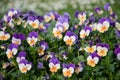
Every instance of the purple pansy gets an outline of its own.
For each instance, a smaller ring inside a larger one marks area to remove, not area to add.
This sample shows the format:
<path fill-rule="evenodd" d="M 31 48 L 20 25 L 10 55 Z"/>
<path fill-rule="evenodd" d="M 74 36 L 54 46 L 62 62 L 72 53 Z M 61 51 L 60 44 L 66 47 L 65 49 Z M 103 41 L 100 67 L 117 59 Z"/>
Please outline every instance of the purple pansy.
<path fill-rule="evenodd" d="M 92 67 L 95 67 L 98 62 L 99 62 L 100 58 L 100 56 L 96 53 L 98 52 L 95 52 L 91 54 L 87 57 L 87 64 Z"/>
<path fill-rule="evenodd" d="M 19 52 L 17 57 L 16 60 L 18 63 L 23 59 L 27 58 L 26 57 L 26 52 L 22 51 L 20 52 Z"/>
<path fill-rule="evenodd" d="M 64 68 L 62 70 L 64 77 L 69 77 L 67 78 L 71 77 L 74 72 L 75 66 L 75 65 L 71 63 L 69 64 L 64 64 L 64 62 L 62 66 Z"/>
<path fill-rule="evenodd" d="M 25 40 L 25 35 L 20 33 L 14 33 L 12 39 L 12 43 L 16 43 L 14 44 L 20 45 L 22 40 Z"/>
<path fill-rule="evenodd" d="M 84 29 L 83 28 L 80 32 L 80 38 L 83 39 L 87 36 L 89 36 L 90 32 L 92 32 L 92 28 L 89 26 L 85 26 Z"/>
<path fill-rule="evenodd" d="M 35 45 L 38 39 L 38 33 L 34 31 L 30 32 L 28 36 L 27 41 L 31 47 L 32 46 Z"/>
<path fill-rule="evenodd" d="M 104 6 L 104 8 L 105 10 L 110 12 L 111 15 L 113 12 L 111 7 L 109 3 L 106 3 Z"/>
<path fill-rule="evenodd" d="M 49 23 L 43 24 L 42 21 L 39 25 L 39 30 L 46 33 L 48 28 L 50 25 Z"/>
<path fill-rule="evenodd" d="M 105 43 L 101 43 L 97 44 L 97 54 L 102 57 L 106 56 L 109 49 L 109 45 Z"/>
<path fill-rule="evenodd" d="M 13 58 L 13 56 L 17 54 L 18 49 L 18 45 L 13 43 L 11 43 L 7 49 L 6 53 L 8 58 L 11 59 L 9 58 Z"/>
<path fill-rule="evenodd" d="M 10 38 L 10 34 L 6 32 L 2 31 L 0 31 L 0 39 L 1 41 L 5 41 L 9 39 Z"/>
<path fill-rule="evenodd" d="M 22 59 L 18 64 L 19 68 L 21 72 L 21 73 L 25 73 L 31 69 L 32 67 L 32 63 L 27 61 L 26 59 Z"/>
<path fill-rule="evenodd" d="M 110 27 L 110 23 L 108 18 L 101 18 L 99 21 L 98 26 L 97 24 L 97 29 L 100 33 L 104 33 L 104 32 L 108 31 L 109 27 Z"/>
<path fill-rule="evenodd" d="M 101 7 L 95 7 L 94 11 L 98 14 L 100 15 L 104 13 L 103 12 L 100 8 Z"/>
<path fill-rule="evenodd" d="M 52 57 L 49 61 L 49 67 L 51 72 L 54 73 L 58 71 L 59 68 L 60 70 L 60 62 L 56 57 Z"/>
<path fill-rule="evenodd" d="M 78 40 L 78 36 L 74 33 L 70 31 L 67 31 L 65 35 L 63 40 L 65 41 L 66 45 L 71 46 Z"/>
<path fill-rule="evenodd" d="M 48 45 L 47 42 L 43 41 L 40 42 L 40 47 L 42 48 L 38 49 L 38 53 L 40 56 L 44 55 L 46 49 L 47 50 L 48 49 Z"/>

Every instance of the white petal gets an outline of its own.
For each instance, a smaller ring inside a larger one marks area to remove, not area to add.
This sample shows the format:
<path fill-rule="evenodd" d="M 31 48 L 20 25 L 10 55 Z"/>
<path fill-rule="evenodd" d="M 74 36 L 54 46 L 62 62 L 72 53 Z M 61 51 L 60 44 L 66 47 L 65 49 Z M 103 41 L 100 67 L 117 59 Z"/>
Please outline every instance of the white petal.
<path fill-rule="evenodd" d="M 120 29 L 120 23 L 118 22 L 117 23 L 116 21 L 115 26 L 119 31 Z"/>
<path fill-rule="evenodd" d="M 85 34 L 86 33 L 85 30 L 81 30 L 80 33 L 81 34 Z"/>
<path fill-rule="evenodd" d="M 97 49 L 98 53 L 102 48 L 101 46 L 98 46 Z"/>
<path fill-rule="evenodd" d="M 92 58 L 93 57 L 89 56 L 87 57 L 87 61 L 91 60 Z"/>
<path fill-rule="evenodd" d="M 26 64 L 27 70 L 30 70 L 32 66 L 30 65 L 32 64 Z"/>
<path fill-rule="evenodd" d="M 21 68 L 25 67 L 24 63 L 20 63 L 22 64 L 19 64 L 19 69 L 23 69 Z"/>
<path fill-rule="evenodd" d="M 69 39 L 69 36 L 65 36 L 64 38 L 64 42 L 65 41 Z"/>
<path fill-rule="evenodd" d="M 63 25 L 67 31 L 68 27 L 69 29 L 69 24 L 66 22 L 64 22 Z"/>
<path fill-rule="evenodd" d="M 55 65 L 53 63 L 49 63 L 49 68 L 53 68 L 51 67 Z"/>
<path fill-rule="evenodd" d="M 76 40 L 76 37 L 74 36 L 69 37 L 71 38 L 73 42 Z"/>
<path fill-rule="evenodd" d="M 90 32 L 88 29 L 86 32 L 87 36 L 91 33 Z"/>
<path fill-rule="evenodd" d="M 13 55 L 16 55 L 17 51 L 17 49 L 15 48 L 12 49 Z"/>
<path fill-rule="evenodd" d="M 63 71 L 63 73 L 67 71 L 67 68 L 63 68 L 62 73 Z"/>
<path fill-rule="evenodd" d="M 7 54 L 12 50 L 9 49 L 7 49 L 6 54 Z"/>
<path fill-rule="evenodd" d="M 4 32 L 2 31 L 0 31 L 0 36 L 3 36 L 4 34 Z"/>
<path fill-rule="evenodd" d="M 98 57 L 94 57 L 95 63 L 97 64 L 99 60 L 99 58 Z"/>
<path fill-rule="evenodd" d="M 53 28 L 53 33 L 56 33 L 57 29 L 58 28 Z"/>
<path fill-rule="evenodd" d="M 109 25 L 111 24 L 107 21 L 104 21 L 103 24 L 104 25 L 107 27 L 111 26 Z"/>
<path fill-rule="evenodd" d="M 59 69 L 60 68 L 60 64 L 56 64 L 57 69 Z"/>
<path fill-rule="evenodd" d="M 70 73 L 74 73 L 74 69 L 75 68 L 71 67 L 68 69 L 72 72 Z"/>

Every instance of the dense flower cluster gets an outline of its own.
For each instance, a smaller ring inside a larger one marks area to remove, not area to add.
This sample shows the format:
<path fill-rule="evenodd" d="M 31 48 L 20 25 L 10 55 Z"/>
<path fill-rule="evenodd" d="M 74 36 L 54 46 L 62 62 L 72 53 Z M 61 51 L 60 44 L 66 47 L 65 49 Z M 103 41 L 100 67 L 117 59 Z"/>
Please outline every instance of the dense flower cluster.
<path fill-rule="evenodd" d="M 53 73 L 49 75 L 51 76 L 58 73 L 63 75 L 65 78 L 69 78 L 73 76 L 74 74 L 78 74 L 88 67 L 95 67 L 100 64 L 101 66 L 102 59 L 103 59 L 111 54 L 110 51 L 116 50 L 114 52 L 118 59 L 119 61 L 120 59 L 120 47 L 118 43 L 117 47 L 112 47 L 119 42 L 118 38 L 120 37 L 120 24 L 117 16 L 113 11 L 110 5 L 110 4 L 107 3 L 104 7 L 105 11 L 104 12 L 100 7 L 96 7 L 94 13 L 90 13 L 89 16 L 86 11 L 82 12 L 76 11 L 74 20 L 72 20 L 68 13 L 63 13 L 65 14 L 61 15 L 54 11 L 47 13 L 43 16 L 38 15 L 35 13 L 31 11 L 29 12 L 23 13 L 17 10 L 12 9 L 8 11 L 0 22 L 0 45 L 2 50 L 0 51 L 5 52 L 9 61 L 16 60 L 14 62 L 21 73 L 25 73 L 27 74 L 30 70 L 32 71 L 40 69 L 45 71 L 45 72 L 48 77 L 48 73 Z M 109 16 L 102 16 L 105 12 L 106 11 Z M 115 42 L 111 42 L 111 38 L 116 40 L 113 41 Z"/>

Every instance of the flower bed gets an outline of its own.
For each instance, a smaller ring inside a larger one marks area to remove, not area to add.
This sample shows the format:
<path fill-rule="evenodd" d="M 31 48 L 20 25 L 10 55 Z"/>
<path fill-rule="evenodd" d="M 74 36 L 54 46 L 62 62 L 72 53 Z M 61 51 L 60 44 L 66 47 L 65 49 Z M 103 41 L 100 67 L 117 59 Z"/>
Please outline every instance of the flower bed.
<path fill-rule="evenodd" d="M 29 12 L 21 12 L 17 10 L 11 9 L 4 15 L 3 19 L 1 19 L 0 24 L 0 45 L 1 47 L 0 52 L 1 61 L 0 66 L 2 67 L 1 70 L 0 74 L 1 79 L 26 79 L 24 80 L 30 79 L 47 80 L 45 79 L 56 80 L 61 80 L 66 79 L 75 80 L 79 79 L 86 80 L 111 80 L 116 79 L 114 80 L 119 80 L 120 72 L 119 67 L 120 69 L 119 63 L 120 65 L 119 59 L 120 61 L 120 46 L 119 41 L 120 33 L 120 24 L 117 16 L 113 11 L 110 5 L 107 3 L 104 7 L 104 11 L 99 7 L 95 7 L 94 12 L 89 12 L 85 11 L 81 12 L 76 10 L 74 19 L 71 19 L 71 18 L 68 13 L 65 12 L 63 15 L 61 15 L 54 11 L 47 13 L 43 16 L 41 16 L 31 11 Z"/>

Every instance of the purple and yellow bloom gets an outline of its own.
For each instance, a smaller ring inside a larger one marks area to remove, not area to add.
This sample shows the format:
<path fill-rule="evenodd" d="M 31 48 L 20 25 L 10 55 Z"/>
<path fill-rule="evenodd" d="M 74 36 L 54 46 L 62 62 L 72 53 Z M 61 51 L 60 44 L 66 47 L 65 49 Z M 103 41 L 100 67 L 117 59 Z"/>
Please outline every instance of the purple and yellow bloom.
<path fill-rule="evenodd" d="M 26 52 L 22 51 L 20 52 L 19 52 L 17 57 L 16 60 L 18 63 L 23 59 L 27 58 L 26 57 Z"/>
<path fill-rule="evenodd" d="M 48 49 L 48 45 L 47 42 L 43 41 L 41 41 L 40 44 L 40 48 L 38 49 L 38 53 L 40 56 L 44 55 L 46 49 L 47 50 Z"/>
<path fill-rule="evenodd" d="M 34 46 L 36 43 L 38 39 L 38 33 L 34 31 L 30 32 L 28 36 L 27 41 L 30 46 Z"/>
<path fill-rule="evenodd" d="M 57 39 L 61 39 L 63 37 L 62 33 L 64 29 L 63 28 L 62 26 L 58 26 L 53 28 L 53 33 L 54 37 L 59 38 Z"/>
<path fill-rule="evenodd" d="M 64 62 L 62 66 L 64 68 L 62 70 L 64 77 L 69 77 L 67 78 L 71 77 L 74 72 L 75 66 L 75 65 L 71 63 L 69 64 L 64 64 Z"/>
<path fill-rule="evenodd" d="M 95 52 L 91 54 L 87 57 L 87 64 L 92 67 L 95 67 L 98 62 L 99 62 L 100 58 L 100 56 L 98 56 L 97 52 Z"/>
<path fill-rule="evenodd" d="M 90 32 L 92 32 L 92 28 L 90 26 L 86 26 L 85 28 L 80 31 L 80 38 L 83 39 L 87 36 L 89 36 Z"/>
<path fill-rule="evenodd" d="M 105 10 L 110 12 L 111 15 L 113 13 L 113 11 L 109 3 L 106 3 L 104 6 L 104 8 Z"/>
<path fill-rule="evenodd" d="M 100 9 L 100 7 L 95 7 L 94 11 L 98 14 L 100 15 L 103 14 L 103 10 Z"/>
<path fill-rule="evenodd" d="M 33 26 L 32 27 L 32 28 L 37 29 L 39 26 L 39 21 L 37 17 L 36 16 L 33 16 L 29 17 L 28 21 L 29 25 Z"/>
<path fill-rule="evenodd" d="M 13 43 L 11 43 L 8 48 L 6 52 L 7 56 L 9 59 L 12 58 L 13 58 L 13 56 L 17 54 L 18 50 L 18 45 Z"/>
<path fill-rule="evenodd" d="M 42 21 L 39 25 L 39 30 L 45 32 L 47 32 L 47 30 L 50 25 L 49 23 L 43 24 Z"/>
<path fill-rule="evenodd" d="M 10 38 L 10 34 L 3 31 L 0 31 L 0 39 L 1 41 L 5 41 L 9 39 Z"/>
<path fill-rule="evenodd" d="M 60 16 L 58 19 L 57 23 L 56 23 L 55 27 L 59 26 L 63 27 L 63 31 L 64 33 L 67 29 L 68 31 L 69 25 L 69 17 L 64 15 L 65 16 Z"/>
<path fill-rule="evenodd" d="M 120 48 L 119 47 L 114 50 L 114 54 L 116 55 L 118 60 L 120 60 Z"/>
<path fill-rule="evenodd" d="M 66 44 L 66 45 L 71 46 L 78 40 L 78 36 L 74 33 L 70 31 L 67 31 L 64 37 L 64 39 L 63 39 Z"/>
<path fill-rule="evenodd" d="M 109 49 L 109 45 L 104 43 L 103 45 L 103 43 L 99 43 L 98 45 L 97 43 L 97 54 L 101 57 L 102 57 L 106 56 Z"/>
<path fill-rule="evenodd" d="M 97 29 L 100 33 L 104 33 L 104 32 L 108 31 L 108 30 L 110 26 L 110 24 L 109 19 L 105 18 L 101 18 L 99 21 L 98 26 L 97 24 Z"/>
<path fill-rule="evenodd" d="M 19 68 L 22 74 L 23 73 L 27 73 L 27 71 L 29 71 L 32 67 L 32 63 L 27 61 L 26 59 L 22 59 L 18 64 Z"/>
<path fill-rule="evenodd" d="M 25 35 L 20 33 L 14 33 L 12 39 L 12 43 L 16 43 L 14 44 L 20 45 L 22 40 L 25 40 Z"/>
<path fill-rule="evenodd" d="M 60 70 L 60 62 L 56 57 L 52 57 L 49 61 L 49 66 L 50 70 L 52 73 L 56 73 L 58 70 L 59 68 Z"/>
<path fill-rule="evenodd" d="M 80 12 L 77 17 L 78 17 L 79 21 L 80 19 L 79 25 L 85 24 L 84 23 L 86 19 L 86 13 L 84 12 Z"/>
<path fill-rule="evenodd" d="M 77 66 L 76 64 L 75 71 L 77 74 L 78 74 L 83 71 L 84 65 L 86 65 L 82 62 L 80 62 Z"/>

